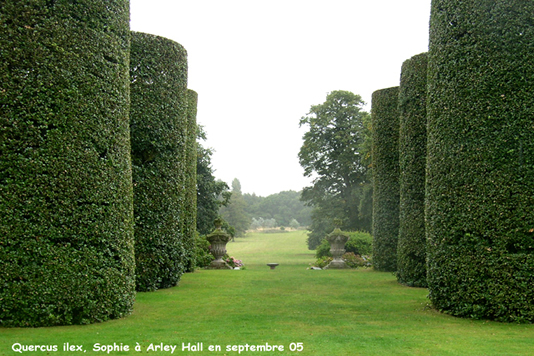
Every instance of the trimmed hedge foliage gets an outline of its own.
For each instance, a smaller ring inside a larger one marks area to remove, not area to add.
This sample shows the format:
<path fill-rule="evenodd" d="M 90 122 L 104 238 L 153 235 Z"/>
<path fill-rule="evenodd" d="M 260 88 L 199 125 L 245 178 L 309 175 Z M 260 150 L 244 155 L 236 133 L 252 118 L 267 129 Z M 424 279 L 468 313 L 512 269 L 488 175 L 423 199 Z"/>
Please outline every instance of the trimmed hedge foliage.
<path fill-rule="evenodd" d="M 131 312 L 135 296 L 132 193 L 128 108 L 129 100 L 129 2 L 125 0 L 87 0 L 74 3 L 66 1 L 5 0 L 0 7 L 0 146 L 0 322 L 2 326 L 45 326 L 88 323 L 121 317 Z"/>
<path fill-rule="evenodd" d="M 168 39 L 143 33 L 132 32 L 130 73 L 131 81 L 131 132 L 134 197 L 136 273 L 136 287 L 138 291 L 148 291 L 175 286 L 184 272 L 186 261 L 186 251 L 182 233 L 187 184 L 184 175 L 189 168 L 186 164 L 188 138 L 187 133 L 187 53 L 181 45 Z"/>
<path fill-rule="evenodd" d="M 398 106 L 399 86 L 375 91 L 372 95 L 372 106 L 371 113 L 373 130 L 372 134 L 373 140 L 372 146 L 373 188 L 373 264 L 375 269 L 381 271 L 395 271 L 397 267 L 396 256 L 399 226 L 399 121 Z"/>
<path fill-rule="evenodd" d="M 185 267 L 187 272 L 193 272 L 195 268 L 195 241 L 196 225 L 197 203 L 197 177 L 196 173 L 197 169 L 197 125 L 196 120 L 197 112 L 198 94 L 194 91 L 188 88 L 187 93 L 187 101 L 188 105 L 187 110 L 186 142 L 185 177 L 185 204 L 183 220 L 184 225 L 182 228 L 184 244 L 186 251 L 186 256 Z"/>
<path fill-rule="evenodd" d="M 397 249 L 397 278 L 400 283 L 410 286 L 419 287 L 426 287 L 426 246 L 425 223 L 425 188 L 426 154 L 426 107 L 427 69 L 428 53 L 422 53 L 404 62 L 402 66 L 399 93 L 399 174 L 400 199 L 399 214 L 399 233 Z"/>
<path fill-rule="evenodd" d="M 534 24 L 532 20 L 534 2 L 519 0 L 476 0 L 461 2 L 454 0 L 434 0 L 432 4 L 429 59 L 427 192 L 428 281 L 431 301 L 436 308 L 456 316 L 492 319 L 502 321 L 534 321 L 534 152 L 533 126 L 534 108 Z"/>

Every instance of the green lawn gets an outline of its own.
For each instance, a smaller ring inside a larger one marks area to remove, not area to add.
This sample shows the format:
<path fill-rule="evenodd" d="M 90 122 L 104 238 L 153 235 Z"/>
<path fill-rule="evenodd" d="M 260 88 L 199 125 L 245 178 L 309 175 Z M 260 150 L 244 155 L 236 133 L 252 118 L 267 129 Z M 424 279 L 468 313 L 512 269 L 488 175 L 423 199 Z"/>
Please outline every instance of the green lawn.
<path fill-rule="evenodd" d="M 94 325 L 28 329 L 12 329 L 0 328 L 0 355 L 17 355 L 11 348 L 14 343 L 25 345 L 57 345 L 58 352 L 23 352 L 24 354 L 79 355 L 84 352 L 63 352 L 63 344 L 81 345 L 86 354 L 108 354 L 104 351 L 93 352 L 93 344 L 130 346 L 129 352 L 110 351 L 110 355 L 162 354 L 171 355 L 424 355 L 534 355 L 534 325 L 521 325 L 459 319 L 438 313 L 427 307 L 426 290 L 400 286 L 392 274 L 363 269 L 357 270 L 334 270 L 316 271 L 307 269 L 314 260 L 314 253 L 306 248 L 304 231 L 278 234 L 251 234 L 228 244 L 227 249 L 230 255 L 243 260 L 247 269 L 239 271 L 213 271 L 203 270 L 183 276 L 178 287 L 150 293 L 138 293 L 133 315 L 126 318 Z M 283 345 L 284 351 L 239 351 L 238 346 L 251 345 Z M 146 350 L 151 345 L 177 346 L 174 352 Z M 193 346 L 202 343 L 203 351 L 182 351 L 182 343 Z M 281 265 L 272 271 L 266 266 L 267 262 L 277 262 Z M 221 351 L 209 352 L 209 345 L 221 345 Z M 301 352 L 289 350 L 300 345 L 304 348 Z M 133 351 L 137 342 L 141 346 L 142 352 Z M 236 351 L 226 351 L 227 346 L 236 345 Z"/>

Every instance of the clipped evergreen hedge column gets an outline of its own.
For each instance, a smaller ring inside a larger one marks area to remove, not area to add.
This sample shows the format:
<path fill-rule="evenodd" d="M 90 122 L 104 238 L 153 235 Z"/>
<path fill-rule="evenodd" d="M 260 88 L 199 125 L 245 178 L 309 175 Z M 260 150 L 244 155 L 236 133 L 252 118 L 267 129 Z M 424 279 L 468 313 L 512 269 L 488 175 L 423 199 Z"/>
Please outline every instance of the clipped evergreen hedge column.
<path fill-rule="evenodd" d="M 187 182 L 185 178 L 191 168 L 186 164 L 188 137 L 187 57 L 186 51 L 180 44 L 165 38 L 144 33 L 132 32 L 130 73 L 131 79 L 131 130 L 134 197 L 136 275 L 136 286 L 138 291 L 148 291 L 175 286 L 184 272 L 186 261 L 186 248 L 182 231 L 183 224 Z"/>
<path fill-rule="evenodd" d="M 399 91 L 399 183 L 400 194 L 399 217 L 399 233 L 397 249 L 397 278 L 400 283 L 410 286 L 419 287 L 426 287 L 426 250 L 425 217 L 426 136 L 426 102 L 427 80 L 427 53 L 423 53 L 406 60 L 402 66 Z"/>
<path fill-rule="evenodd" d="M 428 282 L 431 302 L 438 309 L 456 316 L 493 319 L 500 321 L 534 321 L 534 182 L 534 141 L 533 137 L 534 97 L 534 24 L 532 20 L 534 2 L 518 0 L 497 1 L 481 0 L 463 1 L 433 0 L 431 13 L 428 83 L 428 128 L 427 189 Z"/>
<path fill-rule="evenodd" d="M 67 1 L 5 0 L 0 7 L 0 51 L 2 57 L 0 71 L 0 326 L 46 326 L 90 323 L 120 317 L 131 312 L 135 297 L 132 192 L 129 125 L 129 1 L 88 0 L 74 4 Z"/>
<path fill-rule="evenodd" d="M 188 109 L 187 114 L 186 158 L 185 163 L 186 167 L 185 172 L 185 186 L 186 190 L 184 214 L 183 221 L 184 225 L 182 229 L 184 237 L 184 242 L 186 250 L 186 272 L 193 272 L 195 267 L 194 241 L 196 230 L 197 198 L 197 177 L 196 173 L 197 169 L 197 125 L 196 120 L 197 112 L 198 94 L 194 91 L 188 88 L 187 93 Z"/>
<path fill-rule="evenodd" d="M 373 130 L 372 135 L 373 140 L 372 148 L 373 186 L 373 265 L 376 270 L 383 271 L 395 271 L 397 267 L 397 246 L 399 227 L 399 120 L 398 106 L 399 87 L 393 87 L 376 91 L 372 95 L 372 106 L 371 113 Z"/>

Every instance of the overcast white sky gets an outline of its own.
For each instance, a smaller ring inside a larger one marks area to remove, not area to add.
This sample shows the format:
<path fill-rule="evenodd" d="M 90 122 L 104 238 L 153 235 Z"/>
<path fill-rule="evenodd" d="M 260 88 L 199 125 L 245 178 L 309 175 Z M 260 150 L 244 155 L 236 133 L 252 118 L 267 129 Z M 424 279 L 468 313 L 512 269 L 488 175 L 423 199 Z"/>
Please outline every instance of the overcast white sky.
<path fill-rule="evenodd" d="M 431 0 L 131 0 L 131 29 L 165 37 L 180 43 L 188 52 L 188 87 L 199 93 L 197 122 L 205 127 L 209 139 L 203 145 L 216 149 L 212 161 L 216 177 L 230 184 L 234 178 L 239 178 L 243 192 L 265 196 L 287 190 L 300 190 L 312 182 L 303 176 L 303 170 L 297 161 L 305 128 L 299 128 L 299 120 L 309 112 L 310 106 L 325 102 L 327 93 L 337 90 L 347 90 L 360 95 L 367 103 L 366 109 L 370 111 L 372 93 L 376 90 L 399 85 L 401 65 L 406 59 L 428 50 L 428 32 Z"/>

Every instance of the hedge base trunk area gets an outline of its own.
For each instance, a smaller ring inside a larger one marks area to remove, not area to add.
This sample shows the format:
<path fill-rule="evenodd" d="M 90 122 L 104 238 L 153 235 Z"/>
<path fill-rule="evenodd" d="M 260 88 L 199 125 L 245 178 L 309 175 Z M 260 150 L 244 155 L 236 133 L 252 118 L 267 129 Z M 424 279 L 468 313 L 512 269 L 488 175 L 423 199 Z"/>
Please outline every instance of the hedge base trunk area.
<path fill-rule="evenodd" d="M 397 265 L 397 249 L 399 225 L 399 151 L 398 147 L 399 137 L 399 121 L 398 106 L 399 86 L 375 91 L 372 96 L 372 108 L 371 112 L 373 131 L 372 159 L 373 171 L 373 267 L 379 271 L 396 271 Z"/>
<path fill-rule="evenodd" d="M 427 287 L 426 258 L 425 211 L 426 142 L 426 99 L 427 77 L 427 53 L 422 53 L 404 62 L 402 67 L 399 94 L 399 184 L 400 194 L 399 217 L 399 232 L 397 250 L 397 278 L 399 282 L 408 286 Z"/>
<path fill-rule="evenodd" d="M 129 123 L 129 2 L 125 0 L 106 1 L 102 0 L 83 1 L 83 5 L 64 1 L 6 0 L 0 6 L 0 50 L 2 57 L 0 70 L 0 326 L 45 326 L 92 323 L 123 316 L 131 312 L 135 296 L 133 234 L 133 218 Z"/>
<path fill-rule="evenodd" d="M 136 285 L 137 291 L 151 291 L 162 288 L 168 288 L 176 285 L 188 264 L 187 247 L 184 242 L 184 233 L 186 214 L 185 209 L 189 209 L 195 215 L 196 208 L 187 206 L 186 191 L 189 187 L 188 178 L 196 176 L 195 166 L 187 163 L 189 138 L 187 134 L 188 130 L 187 61 L 187 53 L 181 45 L 166 38 L 132 31 L 131 60 L 131 131 L 134 192 Z"/>
<path fill-rule="evenodd" d="M 426 201 L 428 249 L 428 281 L 431 301 L 437 309 L 458 316 L 506 321 L 534 322 L 534 157 L 533 121 L 534 113 L 534 24 L 532 20 L 534 2 L 518 0 L 497 1 L 477 0 L 462 2 L 450 0 L 433 0 L 431 13 L 428 82 L 428 143 Z"/>
<path fill-rule="evenodd" d="M 197 120 L 196 122 L 197 113 L 198 93 L 188 88 L 187 93 L 187 129 L 186 134 L 185 183 L 186 194 L 185 201 L 186 208 L 183 211 L 183 228 L 182 226 L 184 245 L 186 250 L 185 267 L 185 272 L 193 272 L 195 268 L 195 255 L 194 241 L 197 228 L 197 224 L 196 220 L 197 214 L 197 144 Z"/>

